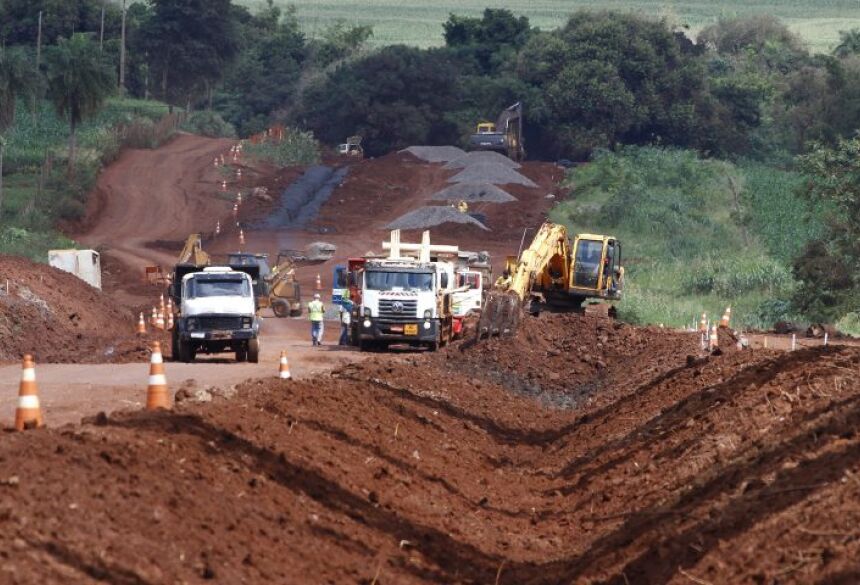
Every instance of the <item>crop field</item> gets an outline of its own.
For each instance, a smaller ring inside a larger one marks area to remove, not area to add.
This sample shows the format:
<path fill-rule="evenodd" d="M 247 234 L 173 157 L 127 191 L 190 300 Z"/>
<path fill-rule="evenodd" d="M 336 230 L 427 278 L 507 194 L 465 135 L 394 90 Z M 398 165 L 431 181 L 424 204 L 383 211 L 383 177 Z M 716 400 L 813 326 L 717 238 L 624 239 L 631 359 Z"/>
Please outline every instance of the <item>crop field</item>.
<path fill-rule="evenodd" d="M 402 43 L 424 47 L 442 44 L 442 24 L 451 12 L 461 15 L 479 15 L 485 7 L 511 9 L 516 13 L 528 16 L 534 25 L 546 29 L 560 26 L 570 12 L 582 8 L 607 9 L 649 14 L 659 18 L 663 17 L 680 27 L 686 27 L 692 35 L 718 18 L 758 14 L 772 14 L 782 19 L 808 42 L 811 49 L 820 52 L 829 51 L 838 40 L 839 31 L 860 26 L 860 0 L 725 0 L 718 2 L 703 0 L 604 0 L 600 2 L 581 0 L 530 0 L 526 2 L 514 2 L 510 0 L 445 0 L 433 2 L 392 0 L 276 0 L 277 5 L 296 5 L 299 18 L 308 34 L 313 35 L 339 19 L 358 24 L 372 25 L 374 29 L 373 43 L 377 45 Z M 249 7 L 264 5 L 263 0 L 238 0 Z"/>

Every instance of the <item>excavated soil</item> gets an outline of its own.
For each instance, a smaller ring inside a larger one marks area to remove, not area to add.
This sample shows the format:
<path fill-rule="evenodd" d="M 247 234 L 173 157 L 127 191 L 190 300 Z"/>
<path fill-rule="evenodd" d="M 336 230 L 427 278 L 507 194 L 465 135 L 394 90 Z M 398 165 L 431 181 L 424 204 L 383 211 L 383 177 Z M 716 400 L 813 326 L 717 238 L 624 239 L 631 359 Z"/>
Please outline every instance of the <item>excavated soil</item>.
<path fill-rule="evenodd" d="M 39 362 L 85 363 L 143 361 L 148 354 L 146 344 L 149 338 L 137 338 L 134 334 L 135 321 L 134 313 L 116 302 L 113 298 L 90 286 L 71 274 L 18 257 L 0 256 L 0 362 L 18 361 L 24 353 L 32 353 Z"/>
<path fill-rule="evenodd" d="M 835 346 L 786 353 L 758 350 L 701 353 L 695 336 L 622 326 L 590 317 L 546 315 L 525 324 L 516 339 L 476 344 L 462 342 L 441 353 L 385 356 L 309 381 L 259 380 L 242 385 L 235 397 L 158 413 L 131 412 L 96 416 L 81 425 L 6 435 L 0 450 L 0 581 L 11 583 L 200 583 L 324 583 L 341 584 L 494 583 L 515 585 L 573 583 L 848 584 L 860 580 L 860 436 L 860 349 Z M 550 408 L 517 389 L 525 379 L 541 385 L 538 395 L 569 396 L 571 408 Z"/>

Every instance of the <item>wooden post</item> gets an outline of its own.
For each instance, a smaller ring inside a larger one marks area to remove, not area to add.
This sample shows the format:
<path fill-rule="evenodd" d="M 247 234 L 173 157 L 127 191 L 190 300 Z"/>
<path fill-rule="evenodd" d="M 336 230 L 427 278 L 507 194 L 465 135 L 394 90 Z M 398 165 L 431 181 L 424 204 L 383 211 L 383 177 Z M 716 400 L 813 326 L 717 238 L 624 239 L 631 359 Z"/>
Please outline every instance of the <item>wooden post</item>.
<path fill-rule="evenodd" d="M 125 95 L 125 88 L 124 84 L 125 80 L 126 40 L 126 19 L 127 13 L 126 4 L 126 0 L 123 0 L 122 7 L 121 32 L 120 72 L 119 79 L 119 94 L 122 99 Z"/>
<path fill-rule="evenodd" d="M 105 18 L 106 4 L 107 0 L 103 0 L 101 10 L 100 35 L 100 52 L 103 52 L 104 35 L 105 25 Z"/>

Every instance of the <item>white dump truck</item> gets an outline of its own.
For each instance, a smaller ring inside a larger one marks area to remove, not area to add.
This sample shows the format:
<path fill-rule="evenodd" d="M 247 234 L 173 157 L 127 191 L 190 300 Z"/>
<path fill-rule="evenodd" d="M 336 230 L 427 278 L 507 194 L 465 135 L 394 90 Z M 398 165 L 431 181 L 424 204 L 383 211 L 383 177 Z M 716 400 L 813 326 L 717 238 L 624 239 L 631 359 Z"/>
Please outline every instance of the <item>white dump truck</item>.
<path fill-rule="evenodd" d="M 235 352 L 236 361 L 257 363 L 259 359 L 260 344 L 259 339 L 260 324 L 253 285 L 252 266 L 245 270 L 239 270 L 229 267 L 202 267 L 191 265 L 177 265 L 171 292 L 179 307 L 179 312 L 173 334 L 173 356 L 186 363 L 193 361 L 198 353 L 211 353 Z"/>

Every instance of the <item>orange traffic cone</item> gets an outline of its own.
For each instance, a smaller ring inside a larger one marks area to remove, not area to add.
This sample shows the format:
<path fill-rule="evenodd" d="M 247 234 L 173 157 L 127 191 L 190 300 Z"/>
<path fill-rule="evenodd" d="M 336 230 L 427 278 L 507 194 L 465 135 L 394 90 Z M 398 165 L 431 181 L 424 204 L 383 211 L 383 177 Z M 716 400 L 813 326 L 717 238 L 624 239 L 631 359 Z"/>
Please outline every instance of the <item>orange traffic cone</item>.
<path fill-rule="evenodd" d="M 15 429 L 19 431 L 31 428 L 44 426 L 38 395 L 38 391 L 36 383 L 34 359 L 32 355 L 26 354 L 23 359 L 21 380 L 19 387 L 19 396 L 15 419 Z"/>
<path fill-rule="evenodd" d="M 280 356 L 279 375 L 279 379 L 291 379 L 291 375 L 288 361 L 286 351 L 282 351 Z"/>
<path fill-rule="evenodd" d="M 164 331 L 165 325 L 164 311 L 158 311 L 157 314 L 156 320 L 155 327 Z"/>
<path fill-rule="evenodd" d="M 319 291 L 323 290 L 322 289 L 321 277 L 319 273 L 316 275 L 315 282 L 315 290 Z"/>
<path fill-rule="evenodd" d="M 244 246 L 245 244 L 245 238 L 244 233 L 242 229 L 240 229 L 239 232 L 239 243 L 240 247 Z"/>
<path fill-rule="evenodd" d="M 699 323 L 699 331 L 702 333 L 707 333 L 708 331 L 707 317 L 706 313 L 702 313 L 702 315 L 701 319 Z"/>
<path fill-rule="evenodd" d="M 717 348 L 719 344 L 718 339 L 717 325 L 711 327 L 709 339 L 709 350 L 713 350 Z"/>
<path fill-rule="evenodd" d="M 242 194 L 240 190 L 238 193 L 237 191 L 236 203 L 240 205 L 241 205 L 242 201 Z"/>
<path fill-rule="evenodd" d="M 238 216 L 239 208 L 239 207 L 238 203 L 234 203 L 233 208 L 233 214 L 234 218 Z"/>
<path fill-rule="evenodd" d="M 731 308 L 729 305 L 726 309 L 720 321 L 720 328 L 728 328 L 730 324 L 731 314 Z"/>
<path fill-rule="evenodd" d="M 227 191 L 227 182 L 226 180 L 222 180 L 221 185 L 221 191 Z"/>
<path fill-rule="evenodd" d="M 164 313 L 166 308 L 165 300 L 163 294 L 161 294 L 159 300 L 159 309 L 161 313 Z"/>
<path fill-rule="evenodd" d="M 140 312 L 139 319 L 137 324 L 136 333 L 139 335 L 145 335 L 147 331 L 146 330 L 146 325 L 143 312 Z"/>
<path fill-rule="evenodd" d="M 160 344 L 158 341 L 152 343 L 152 351 L 150 363 L 150 368 L 146 400 L 146 410 L 166 409 L 170 409 L 170 404 Z"/>
<path fill-rule="evenodd" d="M 153 306 L 151 313 L 150 320 L 150 325 L 154 327 L 156 326 L 157 322 L 157 311 L 156 307 Z"/>
<path fill-rule="evenodd" d="M 242 175 L 242 171 L 241 168 L 237 168 L 236 171 L 236 175 L 237 179 L 241 179 Z M 234 154 L 234 160 L 236 160 L 236 156 Z"/>
<path fill-rule="evenodd" d="M 215 229 L 215 235 L 216 237 L 220 235 L 221 227 L 220 221 L 221 220 L 217 221 Z"/>

